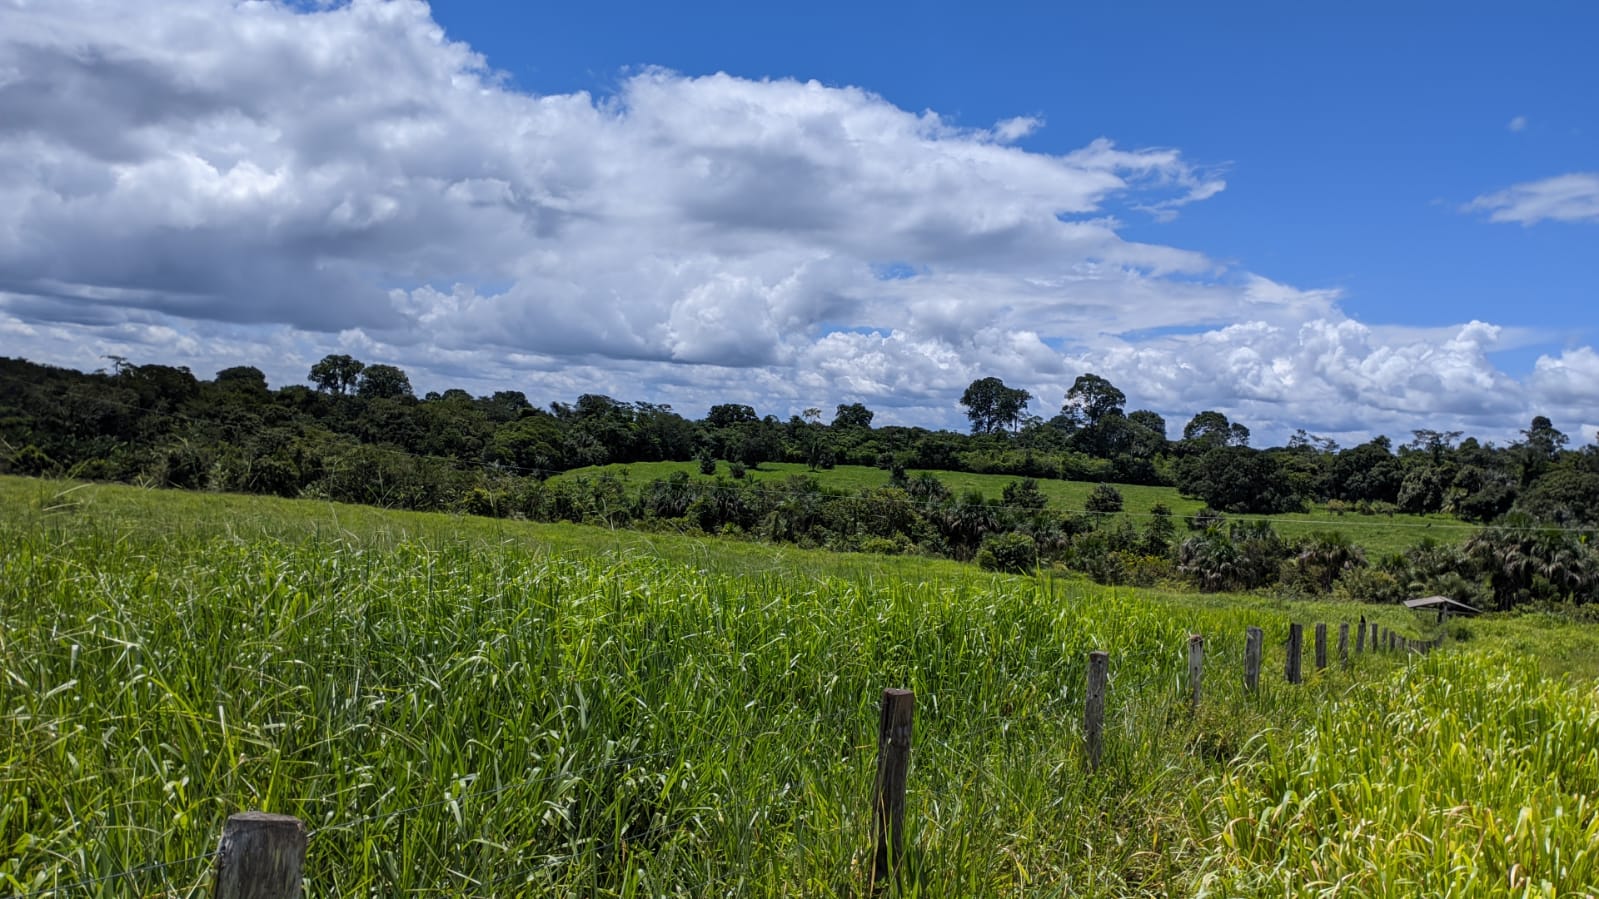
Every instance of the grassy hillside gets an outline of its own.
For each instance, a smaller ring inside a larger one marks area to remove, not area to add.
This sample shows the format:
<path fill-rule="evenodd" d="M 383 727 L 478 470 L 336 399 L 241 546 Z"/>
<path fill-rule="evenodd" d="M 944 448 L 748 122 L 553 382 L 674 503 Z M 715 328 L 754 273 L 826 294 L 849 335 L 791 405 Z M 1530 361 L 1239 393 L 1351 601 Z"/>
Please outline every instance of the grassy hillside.
<path fill-rule="evenodd" d="M 1289 538 L 1326 530 L 1343 532 L 1374 555 L 1397 552 L 1426 538 L 1447 543 L 1464 541 L 1477 527 L 1446 515 L 1362 515 L 1352 512 L 1336 514 L 1319 507 L 1310 511 L 1269 516 L 1278 531 Z M 746 473 L 747 478 L 780 481 L 796 475 L 815 477 L 826 487 L 849 490 L 888 485 L 889 472 L 874 467 L 840 466 L 830 470 L 810 471 L 806 465 L 795 463 L 767 463 Z M 1175 488 L 1135 485 L 1114 485 L 1124 498 L 1124 513 L 1140 521 L 1158 504 L 1163 504 L 1179 517 L 1195 514 L 1204 504 L 1197 500 L 1183 497 Z M 653 462 L 610 465 L 576 469 L 558 477 L 584 477 L 606 473 L 625 478 L 641 486 L 679 471 L 706 482 L 714 478 L 700 474 L 696 462 Z M 1053 508 L 1081 512 L 1096 483 L 1042 479 L 1037 482 Z M 1018 479 L 1013 476 L 934 471 L 934 475 L 956 493 L 975 488 L 986 497 L 999 498 L 1006 484 Z M 718 475 L 727 476 L 727 463 L 719 463 Z M 1244 520 L 1259 516 L 1233 516 Z M 908 472 L 912 477 L 922 472 L 914 470 Z"/>
<path fill-rule="evenodd" d="M 1598 888 L 1590 854 L 1599 701 L 1590 686 L 1548 681 L 1507 647 L 1563 646 L 1560 670 L 1595 671 L 1592 629 L 1544 616 L 1469 624 L 1470 639 L 1426 660 L 1364 655 L 1291 687 L 1280 679 L 1287 623 L 1370 619 L 1419 637 L 1428 623 L 1396 608 L 1111 590 L 1076 581 L 982 575 L 972 567 L 925 560 L 777 550 L 767 546 L 290 501 L 0 478 L 0 886 L 21 894 L 139 868 L 134 874 L 51 895 L 198 895 L 222 820 L 244 807 L 296 814 L 311 827 L 308 895 L 867 895 L 878 695 L 888 685 L 917 691 L 903 896 L 1218 895 L 1509 895 L 1546 879 L 1562 894 Z M 1085 653 L 1096 647 L 1111 652 L 1106 765 L 1090 776 L 1080 758 Z M 1245 627 L 1267 631 L 1262 694 L 1248 696 L 1238 683 Z M 1184 677 L 1188 633 L 1207 636 L 1204 704 L 1189 711 Z M 1503 834 L 1494 852 L 1471 857 L 1472 847 Z M 1468 760 L 1494 775 L 1473 780 Z"/>

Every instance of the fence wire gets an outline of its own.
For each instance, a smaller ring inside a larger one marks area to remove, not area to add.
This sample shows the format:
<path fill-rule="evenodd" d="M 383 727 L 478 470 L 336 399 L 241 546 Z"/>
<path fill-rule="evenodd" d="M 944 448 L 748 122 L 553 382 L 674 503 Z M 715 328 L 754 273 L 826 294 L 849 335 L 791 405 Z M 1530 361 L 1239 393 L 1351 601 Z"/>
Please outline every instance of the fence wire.
<path fill-rule="evenodd" d="M 973 717 L 955 709 L 926 710 L 919 718 L 912 750 L 912 765 L 932 746 L 1002 791 L 1011 792 L 1009 786 L 992 773 L 985 761 L 961 746 L 995 738 L 1006 740 L 1024 734 L 1034 740 L 1056 729 L 1074 738 L 1079 736 L 1081 692 L 1067 684 L 1043 702 L 1010 711 L 998 711 Z M 607 769 L 633 769 L 647 762 L 688 755 L 681 746 L 649 752 L 627 754 L 576 769 L 560 770 L 508 782 L 479 792 L 471 790 L 307 830 L 307 838 L 363 828 L 446 805 L 469 806 L 515 790 L 563 780 L 580 781 Z M 530 882 L 536 874 L 587 859 L 595 859 L 672 831 L 703 833 L 703 820 L 693 818 L 660 824 L 607 839 L 575 837 L 576 842 L 590 841 L 583 848 L 564 853 L 533 853 L 535 863 L 487 880 L 411 889 L 412 893 L 444 893 L 460 895 L 463 890 L 482 889 L 491 891 L 520 879 Z M 1188 705 L 1184 693 L 1184 670 L 1142 663 L 1110 683 L 1124 696 L 1141 698 L 1144 726 L 1160 727 Z M 173 861 L 154 861 L 116 872 L 12 894 L 14 899 L 57 897 L 154 872 L 161 872 L 215 859 L 216 849 Z M 788 721 L 777 726 L 754 727 L 717 739 L 737 759 L 741 741 L 780 736 L 802 727 L 815 728 L 847 721 L 868 722 L 874 715 L 870 708 L 865 707 Z M 846 817 L 860 823 L 871 817 L 871 800 L 865 791 L 855 791 L 860 800 L 850 802 Z M 1133 703 L 1125 702 L 1105 710 L 1132 728 Z M 928 733 L 934 725 L 958 721 L 966 725 L 957 733 Z M 1387 646 L 1373 647 L 1369 642 L 1364 654 L 1387 653 Z M 1231 653 L 1215 653 L 1208 660 L 1230 657 Z M 771 802 L 750 807 L 770 808 Z"/>

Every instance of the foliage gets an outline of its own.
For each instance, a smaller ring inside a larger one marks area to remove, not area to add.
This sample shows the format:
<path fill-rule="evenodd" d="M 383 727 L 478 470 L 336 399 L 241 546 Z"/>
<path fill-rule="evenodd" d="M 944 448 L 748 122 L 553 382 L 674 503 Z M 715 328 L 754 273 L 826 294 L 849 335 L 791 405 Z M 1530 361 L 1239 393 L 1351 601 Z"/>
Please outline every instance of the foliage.
<path fill-rule="evenodd" d="M 1200 498 L 1208 505 L 1227 512 L 1271 514 L 1302 509 L 1304 501 L 1296 495 L 1281 466 L 1271 455 L 1242 446 L 1219 446 L 1184 460 L 1180 468 L 1178 487 L 1185 494 Z"/>
<path fill-rule="evenodd" d="M 1024 389 L 1007 387 L 1000 378 L 986 377 L 972 382 L 965 390 L 959 403 L 967 408 L 967 414 L 974 434 L 994 434 L 1015 426 L 1022 416 L 1031 397 L 1030 393 Z"/>
<path fill-rule="evenodd" d="M 1575 542 L 1544 538 L 1519 550 L 1482 546 L 1443 569 L 1422 554 L 1385 569 L 1402 590 L 1443 592 L 1497 605 L 1588 600 L 1594 593 L 1592 542 L 1580 539 L 1599 506 L 1599 447 L 1575 448 L 1547 417 L 1535 416 L 1519 442 L 1502 449 L 1453 432 L 1423 431 L 1398 449 L 1385 437 L 1343 450 L 1327 439 L 1299 434 L 1286 447 L 1256 451 L 1244 446 L 1247 429 L 1213 409 L 1195 415 L 1180 442 L 1167 442 L 1163 417 L 1148 410 L 1125 411 L 1127 396 L 1106 379 L 1088 372 L 1074 381 L 1061 414 L 1047 421 L 1025 415 L 1026 394 L 991 378 L 973 382 L 982 424 L 973 435 L 898 426 L 872 427 L 872 411 L 859 403 L 838 404 L 831 425 L 823 425 L 820 404 L 784 421 L 740 403 L 716 403 L 701 422 L 687 419 L 666 406 L 590 394 L 540 407 L 515 390 L 477 397 L 457 388 L 415 397 L 406 373 L 395 367 L 333 354 L 312 365 L 308 385 L 269 386 L 259 368 L 234 365 L 206 382 L 185 368 L 113 359 L 111 372 L 84 373 L 0 358 L 0 466 L 9 471 L 192 489 L 325 498 L 399 508 L 738 533 L 749 538 L 847 550 L 876 535 L 919 553 L 971 559 L 987 534 L 1025 533 L 1046 560 L 1068 562 L 1106 582 L 1119 581 L 1128 553 L 1178 561 L 1174 535 L 1150 530 L 1127 542 L 1120 522 L 1082 520 L 1080 510 L 1112 508 L 1106 489 L 1124 496 L 1123 513 L 1138 519 L 1160 502 L 1188 517 L 1201 503 L 1236 514 L 1270 514 L 1276 531 L 1289 543 L 1329 528 L 1347 536 L 1372 559 L 1388 558 L 1431 534 L 1456 543 L 1474 531 L 1460 521 L 1491 523 L 1513 510 L 1538 528 L 1561 527 Z M 1310 572 L 1308 556 L 1280 572 L 1288 590 L 1323 593 L 1331 569 Z M 795 466 L 825 476 L 815 492 L 776 487 Z M 740 463 L 745 475 L 708 491 L 718 458 Z M 698 479 L 656 486 L 680 469 Z M 899 486 L 909 506 L 876 489 Z M 1536 556 L 1541 567 L 1522 565 L 1517 556 Z M 1331 585 L 1359 567 L 1343 565 Z M 1337 509 L 1361 512 L 1337 521 Z M 1115 537 L 1091 537 L 1102 526 Z"/>
<path fill-rule="evenodd" d="M 1122 511 L 1124 503 L 1121 493 L 1115 488 L 1110 485 L 1101 483 L 1090 493 L 1085 505 L 1087 511 L 1100 514 L 1116 513 Z"/>
<path fill-rule="evenodd" d="M 975 558 L 976 563 L 981 570 L 1017 573 L 1029 571 L 1036 567 L 1038 560 L 1036 543 L 1029 535 L 1013 532 L 986 535 Z"/>

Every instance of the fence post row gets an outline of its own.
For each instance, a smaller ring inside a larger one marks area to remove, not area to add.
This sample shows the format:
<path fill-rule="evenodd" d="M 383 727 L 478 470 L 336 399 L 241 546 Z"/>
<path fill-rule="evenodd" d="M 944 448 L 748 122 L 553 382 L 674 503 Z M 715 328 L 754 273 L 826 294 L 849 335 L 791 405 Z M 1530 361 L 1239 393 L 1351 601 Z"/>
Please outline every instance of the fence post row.
<path fill-rule="evenodd" d="M 308 835 L 302 822 L 290 816 L 251 811 L 232 815 L 227 819 L 216 855 L 213 899 L 300 899 Z"/>
<path fill-rule="evenodd" d="M 914 693 L 908 689 L 884 689 L 881 705 L 878 764 L 874 793 L 876 843 L 872 882 L 874 886 L 884 881 L 891 872 L 897 873 L 903 851 L 903 844 L 906 788 L 913 727 Z"/>
<path fill-rule="evenodd" d="M 1246 690 L 1252 693 L 1258 692 L 1260 670 L 1262 656 L 1263 630 L 1258 627 L 1252 626 L 1247 628 L 1246 635 L 1245 660 L 1245 672 L 1244 677 Z"/>
<path fill-rule="evenodd" d="M 212 899 L 301 899 L 308 834 L 302 821 L 291 816 L 249 811 L 228 817 L 216 855 Z M 882 696 L 877 774 L 874 789 L 876 839 L 873 878 L 874 886 L 897 872 L 903 852 L 905 800 L 914 717 L 914 693 L 907 689 L 885 689 Z M 1108 675 L 1108 654 L 1102 650 L 1089 653 L 1084 725 L 1088 769 L 1095 770 L 1102 760 L 1104 704 Z M 1378 650 L 1385 641 L 1389 649 L 1428 651 L 1443 646 L 1444 636 L 1413 642 L 1373 622 L 1369 624 L 1372 651 Z M 1246 631 L 1244 683 L 1248 692 L 1258 693 L 1264 630 L 1251 625 Z M 1204 637 L 1199 634 L 1189 635 L 1188 670 L 1192 709 L 1198 709 L 1202 695 Z M 1290 624 L 1285 673 L 1288 683 L 1301 684 L 1303 625 Z M 1318 623 L 1315 631 L 1317 668 L 1326 667 L 1326 624 Z M 1339 662 L 1349 664 L 1349 623 L 1339 625 Z M 1355 630 L 1355 653 L 1365 652 L 1368 625 L 1363 615 Z"/>
<path fill-rule="evenodd" d="M 1192 633 L 1189 638 L 1188 671 L 1191 694 L 1191 710 L 1197 710 L 1201 701 L 1204 647 L 1204 639 L 1202 635 Z"/>
<path fill-rule="evenodd" d="M 1102 755 L 1103 739 L 1104 700 L 1108 673 L 1108 654 L 1103 651 L 1090 652 L 1088 661 L 1084 726 L 1087 767 L 1091 771 L 1098 768 Z"/>
<path fill-rule="evenodd" d="M 1301 664 L 1303 636 L 1303 626 L 1297 622 L 1290 625 L 1285 666 L 1285 676 L 1287 681 L 1292 684 L 1298 684 L 1302 682 Z"/>

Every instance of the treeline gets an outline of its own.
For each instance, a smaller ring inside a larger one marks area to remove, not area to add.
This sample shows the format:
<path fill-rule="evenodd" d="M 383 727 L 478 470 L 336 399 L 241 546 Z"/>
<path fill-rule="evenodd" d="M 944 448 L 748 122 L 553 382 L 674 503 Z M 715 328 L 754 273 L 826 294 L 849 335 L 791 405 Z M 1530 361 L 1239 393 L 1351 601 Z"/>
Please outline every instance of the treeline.
<path fill-rule="evenodd" d="M 172 487 L 322 498 L 392 507 L 725 533 L 841 549 L 938 554 L 1016 570 L 1044 561 L 1082 570 L 1109 584 L 1184 580 L 1203 589 L 1276 589 L 1390 598 L 1426 590 L 1501 606 L 1539 599 L 1586 599 L 1596 584 L 1594 550 L 1579 529 L 1599 525 L 1599 447 L 1575 448 L 1545 417 L 1534 417 L 1520 440 L 1501 448 L 1454 432 L 1419 430 L 1397 448 L 1384 436 L 1347 449 L 1301 430 L 1285 447 L 1251 449 L 1249 428 L 1215 411 L 1199 411 L 1172 440 L 1163 417 L 1149 410 L 1127 411 L 1124 393 L 1093 373 L 1079 377 L 1051 419 L 1027 414 L 1033 397 L 992 377 L 974 381 L 962 397 L 972 433 L 873 426 L 874 412 L 859 403 L 837 405 L 828 422 L 818 408 L 784 421 L 741 404 L 719 404 L 694 421 L 666 406 L 591 395 L 538 407 L 516 390 L 476 397 L 457 389 L 417 397 L 401 369 L 332 354 L 310 368 L 307 384 L 270 389 L 259 369 L 236 366 L 203 381 L 184 368 L 114 359 L 110 371 L 86 373 L 0 358 L 0 470 Z M 1274 514 L 1315 505 L 1367 514 L 1444 512 L 1472 522 L 1500 522 L 1460 549 L 1424 544 L 1401 557 L 1373 560 L 1335 534 L 1289 543 L 1263 524 L 1226 520 L 1222 514 Z M 1189 523 L 1159 513 L 1139 525 L 1102 514 L 1120 509 L 1114 488 L 1095 492 L 1097 508 L 1069 512 L 1047 509 L 1031 477 L 1175 486 L 1210 507 Z M 815 479 L 749 483 L 736 475 L 767 462 L 874 465 L 892 472 L 892 487 L 854 493 L 825 490 Z M 712 482 L 679 478 L 643 485 L 605 477 L 548 479 L 558 472 L 602 463 L 692 460 L 731 477 Z M 999 500 L 951 495 L 934 477 L 905 475 L 917 468 L 1020 476 Z"/>

